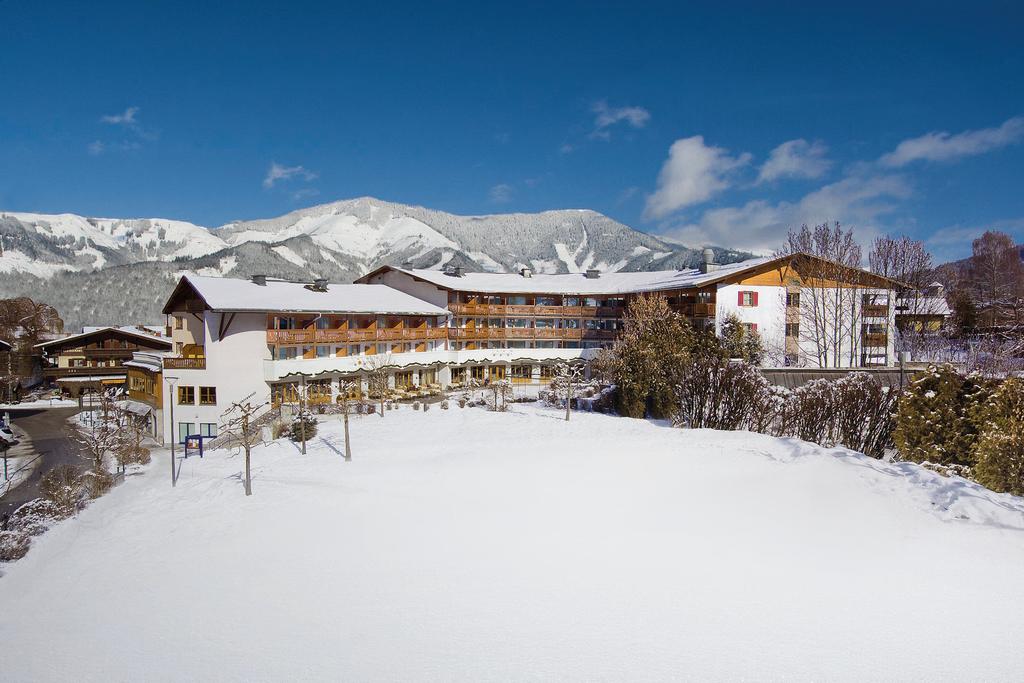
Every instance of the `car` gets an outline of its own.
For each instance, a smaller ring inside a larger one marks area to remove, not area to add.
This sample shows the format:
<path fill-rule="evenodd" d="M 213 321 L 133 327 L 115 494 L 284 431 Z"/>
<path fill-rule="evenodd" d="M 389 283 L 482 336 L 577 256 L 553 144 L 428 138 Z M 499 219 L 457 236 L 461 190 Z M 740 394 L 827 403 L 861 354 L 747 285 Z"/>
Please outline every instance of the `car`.
<path fill-rule="evenodd" d="M 7 426 L 0 425 L 0 440 L 4 441 L 8 443 L 13 443 L 16 439 L 12 429 Z"/>

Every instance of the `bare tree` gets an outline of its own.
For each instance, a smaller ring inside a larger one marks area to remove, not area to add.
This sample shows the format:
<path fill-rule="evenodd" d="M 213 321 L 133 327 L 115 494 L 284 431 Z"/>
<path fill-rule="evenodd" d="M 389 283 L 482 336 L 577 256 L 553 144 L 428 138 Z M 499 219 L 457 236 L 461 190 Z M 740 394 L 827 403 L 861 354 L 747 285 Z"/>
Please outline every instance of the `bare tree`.
<path fill-rule="evenodd" d="M 108 475 L 106 468 L 107 457 L 118 447 L 123 437 L 124 423 L 123 412 L 116 407 L 112 399 L 106 394 L 101 394 L 98 410 L 80 414 L 89 418 L 84 422 L 80 421 L 75 431 L 75 438 L 83 449 L 82 457 L 89 461 L 93 473 Z"/>
<path fill-rule="evenodd" d="M 991 326 L 1002 324 L 1010 317 L 1014 323 L 1019 322 L 1019 303 L 1024 277 L 1019 251 L 1011 237 L 1003 232 L 987 231 L 972 242 L 972 254 L 968 269 L 969 288 L 979 310 L 982 325 Z"/>
<path fill-rule="evenodd" d="M 366 365 L 368 392 L 371 398 L 376 398 L 379 402 L 380 418 L 384 417 L 386 397 L 389 391 L 389 369 L 393 364 L 390 355 L 376 354 L 368 358 Z"/>
<path fill-rule="evenodd" d="M 255 446 L 263 443 L 260 429 L 255 423 L 255 418 L 261 409 L 266 406 L 266 402 L 256 403 L 252 401 L 253 393 L 241 400 L 233 403 L 221 416 L 220 432 L 231 436 L 244 452 L 245 456 L 245 466 L 244 477 L 245 495 L 251 495 L 251 450 Z"/>
<path fill-rule="evenodd" d="M 513 391 L 511 382 L 506 379 L 490 382 L 487 388 L 491 393 L 491 397 L 489 402 L 491 411 L 502 412 L 506 411 L 509 400 L 513 398 Z"/>
<path fill-rule="evenodd" d="M 777 255 L 793 255 L 795 267 L 799 273 L 800 295 L 800 339 L 810 346 L 819 367 L 840 367 L 845 355 L 851 365 L 855 365 L 860 352 L 860 307 L 857 300 L 859 289 L 843 285 L 849 282 L 851 269 L 860 269 L 862 250 L 854 238 L 852 230 L 843 230 L 838 222 L 831 225 L 826 223 L 810 228 L 805 224 L 798 230 L 790 230 L 786 242 Z"/>
<path fill-rule="evenodd" d="M 943 293 L 932 290 L 934 275 L 931 255 L 926 249 L 923 242 L 905 237 L 880 236 L 875 239 L 868 256 L 869 268 L 874 273 L 895 280 L 905 286 L 896 293 L 896 301 L 888 303 L 895 305 L 898 316 L 896 329 L 890 331 L 899 340 L 897 351 L 910 351 L 916 356 L 929 346 L 930 331 L 927 321 L 948 310 Z"/>
<path fill-rule="evenodd" d="M 339 380 L 339 403 L 343 417 L 345 450 L 344 458 L 347 462 L 352 460 L 349 425 L 350 419 L 350 415 L 353 405 L 360 400 L 359 396 L 361 388 L 359 381 L 349 380 Z"/>
<path fill-rule="evenodd" d="M 114 456 L 121 471 L 125 472 L 129 464 L 147 464 L 150 460 L 149 450 L 142 445 L 145 437 L 145 419 L 123 408 L 117 408 L 121 415 L 120 421 L 123 426 L 118 440 L 114 447 Z"/>
<path fill-rule="evenodd" d="M 566 422 L 570 420 L 571 408 L 572 399 L 576 397 L 576 388 L 582 380 L 583 374 L 583 367 L 580 363 L 564 362 L 560 362 L 556 367 L 554 378 L 552 384 L 557 396 L 564 397 L 566 410 L 565 417 Z"/>

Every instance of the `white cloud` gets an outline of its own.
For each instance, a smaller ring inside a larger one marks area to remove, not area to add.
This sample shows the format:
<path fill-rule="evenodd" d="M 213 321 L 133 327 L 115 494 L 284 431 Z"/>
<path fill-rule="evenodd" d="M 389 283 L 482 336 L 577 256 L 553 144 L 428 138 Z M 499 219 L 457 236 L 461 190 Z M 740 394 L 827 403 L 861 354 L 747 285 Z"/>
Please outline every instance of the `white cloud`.
<path fill-rule="evenodd" d="M 490 200 L 494 203 L 506 203 L 511 201 L 514 190 L 512 185 L 505 183 L 500 183 L 490 188 L 489 195 Z"/>
<path fill-rule="evenodd" d="M 296 177 L 299 177 L 309 181 L 316 179 L 318 175 L 300 165 L 289 167 L 273 162 L 268 170 L 266 175 L 262 183 L 264 188 L 271 189 L 277 181 L 286 181 Z"/>
<path fill-rule="evenodd" d="M 669 156 L 659 173 L 656 192 L 648 196 L 644 214 L 645 218 L 662 218 L 681 208 L 702 202 L 730 186 L 729 174 L 748 164 L 752 157 L 748 152 L 735 157 L 730 156 L 726 149 L 705 145 L 702 135 L 676 140 L 669 149 Z"/>
<path fill-rule="evenodd" d="M 630 127 L 638 129 L 644 127 L 651 117 L 649 111 L 642 107 L 636 106 L 613 108 L 609 106 L 606 100 L 601 100 L 592 104 L 592 111 L 595 115 L 594 128 L 591 134 L 591 138 L 610 139 L 610 127 L 625 121 Z"/>
<path fill-rule="evenodd" d="M 671 239 L 690 246 L 718 245 L 765 254 L 772 252 L 782 245 L 790 228 L 795 228 L 805 223 L 810 224 L 838 221 L 856 228 L 857 238 L 865 243 L 879 232 L 878 218 L 892 211 L 895 207 L 893 200 L 906 199 L 910 194 L 910 187 L 901 175 L 867 177 L 853 176 L 825 186 L 805 196 L 798 201 L 772 203 L 762 200 L 751 201 L 742 206 L 707 210 L 696 222 L 669 227 L 663 231 Z"/>
<path fill-rule="evenodd" d="M 131 106 L 126 108 L 124 112 L 120 114 L 110 115 L 105 115 L 100 118 L 100 122 L 117 125 L 122 125 L 130 127 L 138 124 L 136 116 L 139 111 L 139 107 Z"/>
<path fill-rule="evenodd" d="M 1005 121 L 1000 127 L 966 131 L 953 135 L 947 132 L 932 132 L 919 137 L 902 141 L 892 152 L 882 156 L 879 161 L 882 165 L 890 167 L 901 167 L 917 160 L 934 161 L 948 161 L 963 157 L 976 155 L 1015 143 L 1024 138 L 1024 117 L 1015 117 Z"/>
<path fill-rule="evenodd" d="M 291 197 L 293 201 L 300 201 L 306 198 L 313 197 L 319 195 L 320 193 L 319 189 L 315 188 L 301 188 L 291 193 Z"/>
<path fill-rule="evenodd" d="M 100 140 L 96 140 L 88 144 L 87 148 L 90 155 L 96 156 L 101 155 L 105 151 L 106 147 L 104 143 Z"/>
<path fill-rule="evenodd" d="M 782 143 L 771 152 L 769 158 L 761 167 L 757 183 L 768 182 L 782 178 L 818 178 L 825 174 L 832 164 L 825 156 L 828 150 L 824 143 L 817 141 L 810 143 L 804 139 L 796 139 Z"/>
<path fill-rule="evenodd" d="M 574 146 L 568 143 L 563 143 L 559 148 L 559 153 L 563 155 L 572 153 L 575 149 Z"/>

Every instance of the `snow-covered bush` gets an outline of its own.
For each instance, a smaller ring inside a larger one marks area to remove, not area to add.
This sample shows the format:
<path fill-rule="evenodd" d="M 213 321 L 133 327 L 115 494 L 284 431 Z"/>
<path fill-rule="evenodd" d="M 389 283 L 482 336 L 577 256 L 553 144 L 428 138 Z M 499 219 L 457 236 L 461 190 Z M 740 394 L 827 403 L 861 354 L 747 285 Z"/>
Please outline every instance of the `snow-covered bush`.
<path fill-rule="evenodd" d="M 1024 495 L 1024 380 L 1017 378 L 1007 379 L 985 402 L 977 406 L 972 414 L 980 435 L 975 443 L 974 452 L 975 465 L 973 469 L 974 478 L 983 485 L 995 491 Z"/>
<path fill-rule="evenodd" d="M 38 498 L 22 504 L 12 513 L 7 523 L 7 530 L 22 532 L 30 536 L 36 536 L 47 530 L 56 521 L 65 517 L 62 511 L 54 502 L 42 498 Z"/>
<path fill-rule="evenodd" d="M 894 422 L 894 414 L 899 396 L 897 391 L 884 386 L 876 379 L 863 372 L 853 372 L 835 382 L 832 408 L 828 414 L 828 420 L 834 424 L 834 437 L 835 443 L 880 459 L 891 445 Z"/>
<path fill-rule="evenodd" d="M 678 409 L 674 419 L 675 424 L 686 427 L 726 430 L 751 429 L 755 422 L 755 411 L 773 405 L 768 399 L 771 393 L 770 385 L 757 369 L 747 363 L 732 362 L 718 354 L 703 354 L 687 364 L 686 372 L 677 389 Z M 771 420 L 762 415 L 758 419 L 758 426 L 770 425 Z"/>
<path fill-rule="evenodd" d="M 440 408 L 444 410 L 448 410 L 449 408 L 449 403 L 448 399 L 445 399 L 440 402 Z"/>
<path fill-rule="evenodd" d="M 318 423 L 313 414 L 307 411 L 302 411 L 295 416 L 288 429 L 288 437 L 293 441 L 299 442 L 304 439 L 308 441 L 316 435 Z"/>
<path fill-rule="evenodd" d="M 40 484 L 40 491 L 45 499 L 52 502 L 64 517 L 72 515 L 80 508 L 84 501 L 87 493 L 85 483 L 78 469 L 71 465 L 66 464 L 55 467 L 47 472 L 42 478 Z"/>
<path fill-rule="evenodd" d="M 29 535 L 20 531 L 5 530 L 0 532 L 0 561 L 15 561 L 25 556 L 28 552 L 31 541 Z"/>
<path fill-rule="evenodd" d="M 971 466 L 973 462 L 973 448 L 978 435 L 973 413 L 974 407 L 984 402 L 991 389 L 989 383 L 978 375 L 962 376 L 950 365 L 933 366 L 914 377 L 900 399 L 896 417 L 894 439 L 901 458 L 912 462 L 929 462 L 946 465 L 951 464 Z"/>
<path fill-rule="evenodd" d="M 87 470 L 82 476 L 83 488 L 88 498 L 95 499 L 105 495 L 112 487 L 114 483 L 114 479 L 112 475 L 105 471 L 99 472 L 92 470 Z"/>

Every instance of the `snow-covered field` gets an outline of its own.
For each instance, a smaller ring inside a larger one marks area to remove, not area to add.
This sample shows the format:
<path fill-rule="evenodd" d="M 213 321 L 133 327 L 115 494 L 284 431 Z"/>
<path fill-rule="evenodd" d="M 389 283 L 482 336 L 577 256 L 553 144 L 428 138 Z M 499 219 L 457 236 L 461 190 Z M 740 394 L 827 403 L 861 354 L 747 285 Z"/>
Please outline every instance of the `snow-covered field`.
<path fill-rule="evenodd" d="M 559 411 L 517 405 L 513 414 L 492 414 L 479 409 L 414 411 L 410 408 L 353 421 L 354 461 L 342 462 L 339 424 L 325 425 L 305 457 L 289 441 L 270 444 L 255 453 L 254 496 L 245 498 L 239 478 L 243 458 L 222 451 L 187 460 L 176 489 L 170 487 L 166 455 L 73 518 L 36 539 L 27 558 L 7 566 L 0 582 L 2 677 L 5 681 L 76 680 L 381 680 L 478 681 L 501 680 L 1013 680 L 1024 670 L 1024 502 L 907 465 L 889 465 L 846 452 L 750 434 L 678 430 L 642 421 L 579 413 L 566 425 Z"/>

